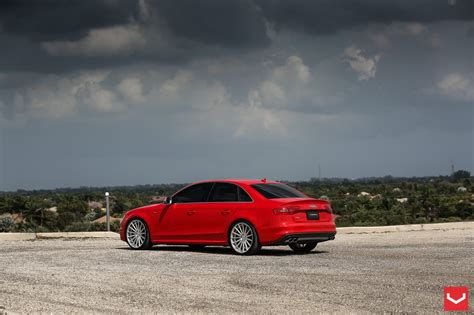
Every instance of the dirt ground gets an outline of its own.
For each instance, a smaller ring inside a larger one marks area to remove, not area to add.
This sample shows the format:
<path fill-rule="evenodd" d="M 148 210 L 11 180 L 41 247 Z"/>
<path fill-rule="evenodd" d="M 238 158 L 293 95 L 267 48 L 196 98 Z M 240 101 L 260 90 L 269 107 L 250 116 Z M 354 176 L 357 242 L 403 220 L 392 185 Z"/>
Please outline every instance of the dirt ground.
<path fill-rule="evenodd" d="M 470 311 L 473 312 L 472 290 L 474 283 L 474 230 L 464 230 L 404 232 L 338 235 L 334 241 L 319 244 L 314 252 L 303 255 L 294 254 L 288 247 L 266 247 L 259 255 L 247 257 L 234 256 L 228 248 L 212 247 L 201 250 L 192 250 L 186 247 L 158 246 L 148 251 L 131 251 L 124 242 L 109 239 L 10 241 L 0 242 L 0 314 L 3 306 L 6 312 L 86 312 L 109 313 L 160 312 L 294 312 L 303 313 L 326 312 L 441 312 L 443 308 L 443 286 L 467 285 L 471 291 Z"/>

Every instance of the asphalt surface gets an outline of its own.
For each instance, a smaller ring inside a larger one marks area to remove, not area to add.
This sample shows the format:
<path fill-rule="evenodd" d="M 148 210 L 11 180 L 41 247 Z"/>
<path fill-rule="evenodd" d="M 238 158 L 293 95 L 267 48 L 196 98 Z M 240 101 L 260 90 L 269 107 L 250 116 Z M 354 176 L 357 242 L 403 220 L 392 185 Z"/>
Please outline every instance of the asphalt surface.
<path fill-rule="evenodd" d="M 419 312 L 430 313 L 443 311 L 443 286 L 467 285 L 470 290 L 470 311 L 473 312 L 474 262 L 474 230 L 404 232 L 340 235 L 335 241 L 319 244 L 316 250 L 307 255 L 296 255 L 286 247 L 266 247 L 259 255 L 247 257 L 233 256 L 228 248 L 214 247 L 198 251 L 183 247 L 159 246 L 149 251 L 131 251 L 122 241 L 107 239 L 11 241 L 0 242 L 0 314 L 3 306 L 6 312 L 65 312 L 125 313 L 144 312 L 295 312 L 301 313 L 328 312 Z"/>

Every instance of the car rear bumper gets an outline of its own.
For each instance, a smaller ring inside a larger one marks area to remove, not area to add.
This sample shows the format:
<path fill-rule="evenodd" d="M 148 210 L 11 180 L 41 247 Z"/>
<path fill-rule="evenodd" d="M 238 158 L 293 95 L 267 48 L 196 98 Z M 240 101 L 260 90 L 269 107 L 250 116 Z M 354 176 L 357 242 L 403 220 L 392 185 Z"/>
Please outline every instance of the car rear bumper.
<path fill-rule="evenodd" d="M 306 223 L 290 224 L 283 224 L 260 229 L 259 232 L 259 237 L 262 245 L 276 245 L 287 244 L 294 242 L 293 238 L 296 238 L 296 242 L 314 242 L 312 241 L 321 242 L 331 240 L 333 240 L 336 233 L 336 227 L 333 221 L 327 222 Z"/>
<path fill-rule="evenodd" d="M 318 242 L 322 242 L 336 239 L 335 238 L 336 232 L 319 232 L 317 233 L 303 233 L 289 234 L 285 235 L 278 240 L 274 245 L 286 245 L 294 243 Z"/>

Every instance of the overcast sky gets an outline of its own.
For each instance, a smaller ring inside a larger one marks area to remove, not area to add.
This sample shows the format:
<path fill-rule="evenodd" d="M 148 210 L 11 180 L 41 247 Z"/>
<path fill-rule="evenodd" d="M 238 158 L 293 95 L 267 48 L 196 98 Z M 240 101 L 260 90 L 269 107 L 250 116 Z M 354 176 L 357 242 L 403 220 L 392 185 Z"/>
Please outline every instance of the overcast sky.
<path fill-rule="evenodd" d="M 323 177 L 410 176 L 449 174 L 452 160 L 457 168 L 473 171 L 474 35 L 474 2 L 470 0 L 361 0 L 347 1 L 325 0 L 184 1 L 110 0 L 54 1 L 2 0 L 0 8 L 0 190 L 184 182 L 216 178 L 262 178 L 294 180 L 307 180 L 317 175 L 320 163 Z"/>

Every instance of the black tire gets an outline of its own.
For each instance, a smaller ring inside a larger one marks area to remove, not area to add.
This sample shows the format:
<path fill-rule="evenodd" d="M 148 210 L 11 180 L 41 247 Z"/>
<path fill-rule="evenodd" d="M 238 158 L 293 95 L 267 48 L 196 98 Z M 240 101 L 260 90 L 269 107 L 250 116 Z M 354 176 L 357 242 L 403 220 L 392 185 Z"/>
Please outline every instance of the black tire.
<path fill-rule="evenodd" d="M 201 250 L 205 248 L 207 246 L 205 245 L 197 244 L 193 244 L 191 245 L 187 245 L 191 248 L 189 249 L 196 250 Z"/>
<path fill-rule="evenodd" d="M 130 247 L 135 250 L 139 250 L 150 249 L 152 246 L 152 242 L 151 242 L 149 230 L 146 223 L 142 220 L 138 218 L 132 218 L 127 224 L 125 235 L 127 243 Z M 139 235 L 139 240 L 138 238 Z"/>
<path fill-rule="evenodd" d="M 253 225 L 246 221 L 236 221 L 232 226 L 229 231 L 228 238 L 228 242 L 232 250 L 235 254 L 242 255 L 252 255 L 257 253 L 261 248 L 259 241 L 257 232 Z"/>
<path fill-rule="evenodd" d="M 310 242 L 308 243 L 298 243 L 290 244 L 289 246 L 294 252 L 301 253 L 307 253 L 313 250 L 317 245 L 317 243 L 315 242 Z"/>

